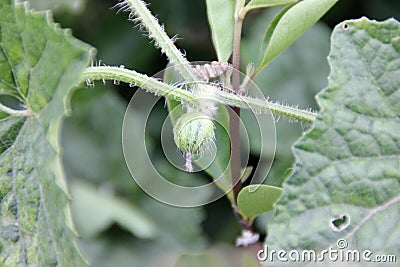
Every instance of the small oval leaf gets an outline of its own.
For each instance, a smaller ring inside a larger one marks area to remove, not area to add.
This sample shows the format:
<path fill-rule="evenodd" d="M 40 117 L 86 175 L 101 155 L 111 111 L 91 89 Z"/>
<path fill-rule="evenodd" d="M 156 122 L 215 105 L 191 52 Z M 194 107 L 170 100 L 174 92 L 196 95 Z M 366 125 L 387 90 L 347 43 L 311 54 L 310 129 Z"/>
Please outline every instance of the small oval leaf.
<path fill-rule="evenodd" d="M 304 0 L 295 5 L 282 15 L 275 28 L 270 38 L 269 43 L 265 51 L 264 56 L 257 70 L 258 73 L 273 59 L 297 40 L 301 35 L 324 15 L 338 0 Z M 268 30 L 266 36 L 267 38 Z"/>
<path fill-rule="evenodd" d="M 263 213 L 273 210 L 274 204 L 278 201 L 281 196 L 282 192 L 281 188 L 268 185 L 251 185 L 243 188 L 240 192 L 238 196 L 237 203 L 239 208 L 242 213 L 252 221 L 257 216 Z"/>
<path fill-rule="evenodd" d="M 294 4 L 292 4 L 282 9 L 273 19 L 269 25 L 265 33 L 261 46 L 260 51 L 265 51 L 268 46 L 273 33 L 275 30 L 279 22 L 283 16 L 288 10 L 294 6 Z"/>

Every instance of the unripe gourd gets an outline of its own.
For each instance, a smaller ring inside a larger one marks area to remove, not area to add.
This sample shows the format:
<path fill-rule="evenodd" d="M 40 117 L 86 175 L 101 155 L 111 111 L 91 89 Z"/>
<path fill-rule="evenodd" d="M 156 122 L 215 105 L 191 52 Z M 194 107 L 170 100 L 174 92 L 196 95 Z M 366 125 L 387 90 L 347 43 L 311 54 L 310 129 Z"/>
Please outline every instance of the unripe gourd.
<path fill-rule="evenodd" d="M 208 148 L 213 143 L 215 139 L 214 124 L 210 117 L 200 112 L 189 112 L 180 117 L 176 123 L 173 130 L 174 136 L 174 140 L 178 148 L 187 155 L 188 154 L 193 155 L 200 154 Z"/>

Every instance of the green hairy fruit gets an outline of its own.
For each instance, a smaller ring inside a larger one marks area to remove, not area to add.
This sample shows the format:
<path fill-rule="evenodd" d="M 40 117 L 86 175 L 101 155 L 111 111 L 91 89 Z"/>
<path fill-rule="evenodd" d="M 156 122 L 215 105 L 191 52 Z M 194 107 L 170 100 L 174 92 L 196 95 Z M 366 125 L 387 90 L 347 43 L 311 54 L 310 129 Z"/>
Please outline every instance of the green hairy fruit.
<path fill-rule="evenodd" d="M 215 140 L 214 123 L 210 117 L 200 112 L 191 112 L 187 113 L 180 117 L 174 127 L 174 140 L 178 148 L 183 152 L 193 154 L 198 154 L 202 152 L 208 148 Z"/>

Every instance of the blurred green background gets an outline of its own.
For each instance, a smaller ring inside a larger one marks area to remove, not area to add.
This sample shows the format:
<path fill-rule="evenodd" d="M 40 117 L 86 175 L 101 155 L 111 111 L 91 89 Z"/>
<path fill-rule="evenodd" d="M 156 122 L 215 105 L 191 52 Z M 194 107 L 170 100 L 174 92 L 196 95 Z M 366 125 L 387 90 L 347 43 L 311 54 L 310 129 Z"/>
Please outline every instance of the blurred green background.
<path fill-rule="evenodd" d="M 122 154 L 121 137 L 123 116 L 129 100 L 137 89 L 124 84 L 116 85 L 108 81 L 105 86 L 98 82 L 94 88 L 81 87 L 72 98 L 73 114 L 65 120 L 62 133 L 65 171 L 70 184 L 73 197 L 73 215 L 78 230 L 81 236 L 80 243 L 83 253 L 92 265 L 97 267 L 114 266 L 195 266 L 199 261 L 204 266 L 256 266 L 254 251 L 234 248 L 234 241 L 241 231 L 229 203 L 225 198 L 200 208 L 176 208 L 158 202 L 147 195 L 135 184 L 127 168 Z M 271 63 L 256 80 L 263 93 L 272 100 L 318 110 L 313 96 L 326 86 L 329 67 L 326 58 L 329 52 L 330 32 L 335 25 L 344 20 L 366 16 L 373 19 L 382 20 L 392 17 L 400 18 L 400 2 L 396 0 L 342 0 L 316 25 L 286 51 Z M 55 20 L 64 28 L 72 28 L 73 35 L 97 48 L 97 59 L 108 65 L 121 65 L 152 76 L 166 67 L 167 59 L 149 42 L 145 32 L 140 32 L 131 21 L 127 21 L 128 14 L 123 12 L 116 14 L 117 9 L 111 9 L 117 1 L 95 0 L 31 0 L 31 6 L 37 9 L 53 9 Z M 190 61 L 206 61 L 217 60 L 210 37 L 204 0 L 149 0 L 149 8 L 165 26 L 166 31 L 172 36 L 176 34 L 181 38 L 175 43 L 185 51 Z M 276 125 L 278 141 L 274 165 L 265 183 L 281 185 L 293 161 L 291 146 L 307 127 L 281 119 Z M 243 34 L 242 56 L 243 66 L 250 61 L 257 61 L 260 40 L 276 9 L 270 10 L 257 10 L 246 17 Z M 189 176 L 178 171 L 163 161 L 162 157 L 155 156 L 154 160 L 176 181 L 209 179 L 204 175 Z M 161 151 L 158 145 L 160 137 L 156 127 L 149 127 L 152 155 L 160 155 Z M 256 222 L 257 229 L 264 234 L 268 214 Z M 161 120 L 168 114 L 161 105 L 157 110 Z M 259 155 L 252 155 L 250 163 L 256 164 Z M 140 141 L 132 137 L 132 142 Z"/>

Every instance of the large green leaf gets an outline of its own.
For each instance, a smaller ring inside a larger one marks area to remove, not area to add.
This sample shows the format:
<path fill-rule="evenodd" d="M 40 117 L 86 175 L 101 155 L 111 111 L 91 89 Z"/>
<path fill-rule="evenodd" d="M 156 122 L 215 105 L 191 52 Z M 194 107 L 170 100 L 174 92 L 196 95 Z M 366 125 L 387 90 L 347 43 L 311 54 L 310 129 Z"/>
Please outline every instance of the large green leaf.
<path fill-rule="evenodd" d="M 297 40 L 301 35 L 324 15 L 338 0 L 303 0 L 288 10 L 284 10 L 276 19 L 280 21 L 274 21 L 271 28 L 266 32 L 265 40 L 268 44 L 265 50 L 263 58 L 257 70 L 257 72 L 261 71 L 268 63 Z M 271 35 L 271 30 L 273 31 Z"/>
<path fill-rule="evenodd" d="M 338 25 L 332 34 L 332 46 L 329 60 L 331 67 L 329 86 L 317 97 L 322 109 L 313 127 L 295 146 L 296 163 L 293 175 L 288 179 L 283 189 L 283 196 L 277 205 L 277 213 L 269 227 L 268 246 L 289 249 L 321 249 L 331 247 L 336 248 L 336 241 L 340 238 L 346 238 L 349 247 L 356 247 L 361 250 L 369 249 L 375 253 L 381 252 L 399 254 L 400 222 L 400 40 L 400 24 L 393 19 L 382 22 L 376 22 L 364 18 L 357 20 L 347 21 Z"/>
<path fill-rule="evenodd" d="M 233 48 L 234 28 L 234 24 L 235 0 L 206 0 L 207 7 L 207 11 L 208 19 L 211 31 L 213 44 L 217 54 L 218 60 L 222 62 L 228 60 L 232 52 Z"/>
<path fill-rule="evenodd" d="M 1 211 L 0 230 L 1 266 L 81 266 L 85 264 L 75 247 L 73 229 L 69 209 L 68 190 L 65 183 L 60 157 L 59 132 L 62 119 L 68 107 L 68 97 L 83 70 L 90 61 L 90 47 L 71 37 L 70 32 L 61 30 L 52 22 L 50 13 L 36 13 L 27 11 L 21 6 L 15 7 L 12 1 L 0 0 L 0 13 L 1 48 L 0 57 L 0 96 L 11 95 L 20 101 L 20 105 L 4 107 L 3 117 L 0 122 L 1 149 L 0 164 L 0 191 Z"/>

